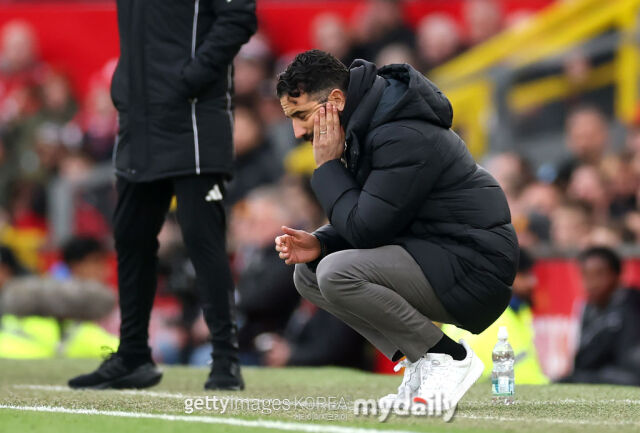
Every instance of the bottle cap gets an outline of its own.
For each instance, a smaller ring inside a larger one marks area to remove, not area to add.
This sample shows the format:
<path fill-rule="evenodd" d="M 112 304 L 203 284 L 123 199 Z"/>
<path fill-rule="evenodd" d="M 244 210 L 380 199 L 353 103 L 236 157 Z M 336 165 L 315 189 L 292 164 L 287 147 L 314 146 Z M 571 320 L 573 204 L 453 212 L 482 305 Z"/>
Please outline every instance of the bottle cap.
<path fill-rule="evenodd" d="M 508 334 L 507 327 L 505 326 L 501 326 L 499 329 L 498 335 L 498 339 L 505 340 L 508 338 Z"/>

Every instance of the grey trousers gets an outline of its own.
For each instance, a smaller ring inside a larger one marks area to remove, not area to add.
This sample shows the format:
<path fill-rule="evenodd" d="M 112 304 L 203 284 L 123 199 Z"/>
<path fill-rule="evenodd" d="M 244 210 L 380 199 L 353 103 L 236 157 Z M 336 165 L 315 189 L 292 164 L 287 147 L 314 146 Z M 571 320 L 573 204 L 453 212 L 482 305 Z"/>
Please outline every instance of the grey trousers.
<path fill-rule="evenodd" d="M 295 266 L 294 280 L 296 288 L 303 297 L 342 320 L 363 336 L 390 360 L 398 350 L 414 363 L 442 338 L 443 333 L 431 320 L 458 325 L 456 320 L 446 311 L 417 263 L 405 249 L 399 246 L 391 245 L 372 249 L 356 249 L 340 251 L 329 255 L 320 261 L 315 273 L 304 263 Z"/>

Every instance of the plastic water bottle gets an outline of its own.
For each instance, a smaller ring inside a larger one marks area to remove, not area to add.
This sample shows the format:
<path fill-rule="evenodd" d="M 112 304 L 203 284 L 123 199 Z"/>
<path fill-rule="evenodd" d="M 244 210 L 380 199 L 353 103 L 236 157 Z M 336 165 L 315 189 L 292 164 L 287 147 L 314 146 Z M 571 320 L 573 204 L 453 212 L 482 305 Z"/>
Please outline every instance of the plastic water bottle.
<path fill-rule="evenodd" d="M 514 352 L 508 341 L 508 335 L 507 328 L 503 326 L 499 328 L 498 337 L 498 341 L 494 347 L 492 354 L 493 366 L 492 374 L 491 378 L 492 382 L 492 388 L 493 402 L 497 404 L 512 404 L 514 401 Z"/>

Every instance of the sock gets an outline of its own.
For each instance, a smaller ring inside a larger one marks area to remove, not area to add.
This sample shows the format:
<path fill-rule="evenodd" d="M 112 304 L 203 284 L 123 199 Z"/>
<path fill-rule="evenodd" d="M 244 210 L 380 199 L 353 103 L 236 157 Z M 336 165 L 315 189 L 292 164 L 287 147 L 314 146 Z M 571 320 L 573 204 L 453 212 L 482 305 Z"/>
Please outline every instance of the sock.
<path fill-rule="evenodd" d="M 404 355 L 401 351 L 397 350 L 393 356 L 391 360 L 392 362 L 396 362 L 400 360 Z"/>
<path fill-rule="evenodd" d="M 465 348 L 461 344 L 457 343 L 446 335 L 443 334 L 443 336 L 439 342 L 427 351 L 430 353 L 441 353 L 450 355 L 454 360 L 459 361 L 465 359 L 467 354 Z"/>

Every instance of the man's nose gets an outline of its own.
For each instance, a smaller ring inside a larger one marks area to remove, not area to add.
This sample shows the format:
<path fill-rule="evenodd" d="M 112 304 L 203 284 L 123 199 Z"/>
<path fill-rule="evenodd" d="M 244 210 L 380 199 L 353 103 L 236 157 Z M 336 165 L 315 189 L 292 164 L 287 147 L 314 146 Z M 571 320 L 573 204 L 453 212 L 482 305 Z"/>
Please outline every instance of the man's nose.
<path fill-rule="evenodd" d="M 294 120 L 293 122 L 293 126 L 294 136 L 299 139 L 306 135 L 306 129 L 299 124 L 299 123 Z"/>

